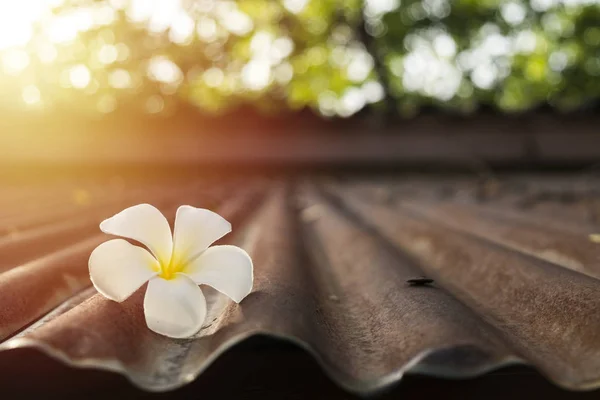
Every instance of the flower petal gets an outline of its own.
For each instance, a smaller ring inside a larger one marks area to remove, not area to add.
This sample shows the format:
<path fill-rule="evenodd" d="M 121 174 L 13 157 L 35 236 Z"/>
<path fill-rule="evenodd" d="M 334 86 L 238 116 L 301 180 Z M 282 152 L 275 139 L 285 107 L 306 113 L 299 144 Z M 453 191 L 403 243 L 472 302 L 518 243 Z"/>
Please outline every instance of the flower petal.
<path fill-rule="evenodd" d="M 157 333 L 174 338 L 185 338 L 193 335 L 199 331 L 205 319 L 206 313 L 206 301 L 200 288 L 189 278 L 182 274 L 177 274 L 173 279 L 167 280 L 160 277 L 156 277 L 150 280 L 144 301 L 144 309 L 145 317 L 148 328 Z"/>
<path fill-rule="evenodd" d="M 173 239 L 174 243 L 174 262 L 182 264 L 192 259 L 208 248 L 211 244 L 231 231 L 231 224 L 218 214 L 209 210 L 185 205 L 178 208 L 176 216 Z"/>
<path fill-rule="evenodd" d="M 88 262 L 91 281 L 94 286 L 101 294 L 110 299 L 121 303 L 146 282 L 158 273 L 160 268 L 157 261 L 146 249 L 133 245 L 122 239 L 115 239 L 100 244 L 91 254 Z"/>
<path fill-rule="evenodd" d="M 252 291 L 253 279 L 253 264 L 249 255 L 239 247 L 228 245 L 210 247 L 186 267 L 183 272 L 198 284 L 206 284 L 225 294 L 233 300 L 238 303 Z"/>
<path fill-rule="evenodd" d="M 170 260 L 173 246 L 170 228 L 168 222 L 161 212 L 153 206 L 146 204 L 141 204 L 127 208 L 110 218 L 105 220 L 100 224 L 100 228 L 103 232 L 135 240 L 145 245 L 152 252 L 162 265 L 168 265 Z"/>

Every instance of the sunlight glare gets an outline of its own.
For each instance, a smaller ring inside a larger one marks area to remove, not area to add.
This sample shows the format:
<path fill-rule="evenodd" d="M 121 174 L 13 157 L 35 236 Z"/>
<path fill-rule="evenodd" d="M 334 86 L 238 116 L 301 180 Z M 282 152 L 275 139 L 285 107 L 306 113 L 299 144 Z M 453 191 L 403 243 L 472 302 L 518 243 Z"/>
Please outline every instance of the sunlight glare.
<path fill-rule="evenodd" d="M 46 28 L 46 34 L 50 41 L 54 43 L 67 43 L 72 41 L 76 38 L 78 31 L 76 26 L 73 22 L 72 16 L 56 16 L 51 20 Z"/>
<path fill-rule="evenodd" d="M 30 40 L 33 34 L 33 24 L 41 18 L 49 9 L 48 3 L 46 3 L 42 0 L 22 0 L 18 1 L 4 1 L 0 2 L 0 50 L 15 47 L 25 46 Z"/>

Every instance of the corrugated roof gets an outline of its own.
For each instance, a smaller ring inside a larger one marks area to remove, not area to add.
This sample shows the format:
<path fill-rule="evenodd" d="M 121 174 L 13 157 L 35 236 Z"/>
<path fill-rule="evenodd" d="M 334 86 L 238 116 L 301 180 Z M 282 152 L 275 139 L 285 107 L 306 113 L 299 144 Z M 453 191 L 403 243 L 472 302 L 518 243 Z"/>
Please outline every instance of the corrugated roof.
<path fill-rule="evenodd" d="M 219 181 L 196 178 L 139 182 L 132 180 L 63 181 L 29 185 L 4 183 L 0 200 L 0 350 L 33 347 L 68 364 L 117 371 L 145 390 L 163 391 L 179 387 L 195 379 L 207 366 L 232 345 L 254 335 L 263 334 L 288 340 L 309 351 L 335 381 L 348 390 L 368 394 L 398 382 L 407 371 L 447 377 L 471 377 L 506 364 L 523 363 L 533 366 L 554 383 L 569 389 L 600 388 L 600 246 L 588 237 L 597 231 L 598 194 L 592 181 L 575 176 L 519 176 L 487 181 L 466 178 L 390 177 L 224 178 Z M 108 238 L 99 232 L 98 222 L 125 207 L 140 202 L 156 204 L 172 221 L 177 205 L 188 204 L 215 209 L 234 223 L 234 233 L 227 240 L 248 249 L 255 263 L 255 285 L 252 293 L 238 306 L 207 287 L 209 318 L 197 337 L 187 340 L 171 340 L 148 331 L 142 313 L 143 288 L 122 304 L 106 300 L 91 288 L 86 263 L 92 248 Z M 416 284 L 410 280 L 424 276 L 434 280 L 429 284 Z"/>

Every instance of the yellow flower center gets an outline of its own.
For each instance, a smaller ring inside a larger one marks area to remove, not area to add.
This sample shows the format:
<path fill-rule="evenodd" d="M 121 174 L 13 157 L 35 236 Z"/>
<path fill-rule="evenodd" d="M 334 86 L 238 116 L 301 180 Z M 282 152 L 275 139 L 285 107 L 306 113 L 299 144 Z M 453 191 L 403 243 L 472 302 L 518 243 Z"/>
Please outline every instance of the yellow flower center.
<path fill-rule="evenodd" d="M 173 262 L 173 260 L 171 260 L 171 262 L 166 266 L 161 265 L 160 270 L 159 276 L 166 280 L 169 280 L 174 278 L 176 274 L 183 271 L 185 266 L 186 265 L 180 262 Z"/>

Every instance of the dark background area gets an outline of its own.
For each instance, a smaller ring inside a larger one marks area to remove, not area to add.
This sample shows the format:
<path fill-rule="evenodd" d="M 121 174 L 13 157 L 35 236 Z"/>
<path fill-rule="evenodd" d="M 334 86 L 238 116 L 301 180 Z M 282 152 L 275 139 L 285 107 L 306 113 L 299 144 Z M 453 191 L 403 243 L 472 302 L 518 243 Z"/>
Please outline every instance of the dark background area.
<path fill-rule="evenodd" d="M 84 369 L 72 369 L 35 351 L 24 349 L 14 350 L 4 354 L 0 359 L 0 368 L 3 372 L 0 381 L 6 398 L 73 398 L 174 399 L 316 399 L 347 400 L 363 398 L 349 393 L 335 385 L 324 373 L 316 361 L 307 353 L 291 344 L 262 337 L 255 337 L 235 346 L 220 357 L 193 382 L 179 389 L 165 393 L 151 393 L 135 388 L 123 377 L 113 373 Z M 522 365 L 502 368 L 472 379 L 452 380 L 411 374 L 407 374 L 401 382 L 381 392 L 366 397 L 380 400 L 442 397 L 452 399 L 530 399 L 535 397 L 560 400 L 597 399 L 600 391 L 580 392 L 566 391 L 550 383 L 533 369 Z"/>

